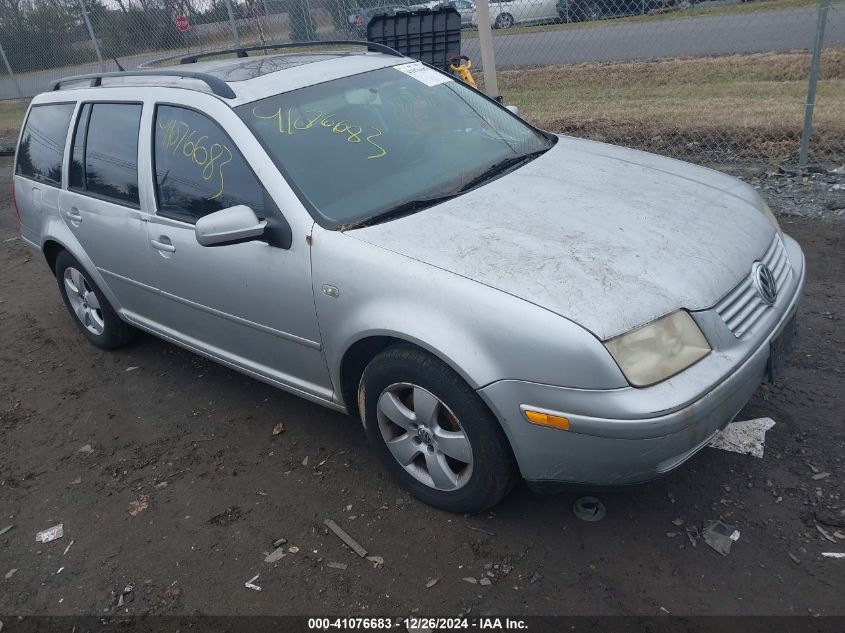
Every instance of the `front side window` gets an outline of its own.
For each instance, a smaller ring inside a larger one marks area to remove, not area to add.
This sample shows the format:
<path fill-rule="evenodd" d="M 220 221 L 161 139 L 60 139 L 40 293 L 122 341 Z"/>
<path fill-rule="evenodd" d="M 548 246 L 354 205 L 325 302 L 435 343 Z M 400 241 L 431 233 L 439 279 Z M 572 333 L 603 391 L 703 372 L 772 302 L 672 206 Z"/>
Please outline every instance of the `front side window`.
<path fill-rule="evenodd" d="M 158 214 L 192 223 L 207 214 L 236 205 L 248 205 L 259 217 L 264 218 L 264 189 L 232 141 L 217 124 L 198 112 L 182 107 L 161 105 L 156 108 L 154 144 L 154 159 Z"/>
<path fill-rule="evenodd" d="M 139 205 L 138 172 L 138 142 L 142 105 L 121 103 L 94 103 L 82 105 L 76 127 L 71 153 L 70 178 L 69 185 L 72 189 L 134 207 Z"/>
<path fill-rule="evenodd" d="M 69 125 L 75 104 L 50 104 L 33 106 L 27 119 L 18 149 L 15 174 L 60 187 L 62 176 L 62 164 Z"/>
<path fill-rule="evenodd" d="M 240 106 L 235 109 L 258 138 L 297 193 L 309 203 L 313 217 L 330 228 L 354 224 L 405 211 L 417 211 L 437 197 L 460 194 L 500 174 L 507 164 L 516 166 L 551 147 L 551 140 L 475 91 L 417 62 L 368 72 L 291 91 Z"/>

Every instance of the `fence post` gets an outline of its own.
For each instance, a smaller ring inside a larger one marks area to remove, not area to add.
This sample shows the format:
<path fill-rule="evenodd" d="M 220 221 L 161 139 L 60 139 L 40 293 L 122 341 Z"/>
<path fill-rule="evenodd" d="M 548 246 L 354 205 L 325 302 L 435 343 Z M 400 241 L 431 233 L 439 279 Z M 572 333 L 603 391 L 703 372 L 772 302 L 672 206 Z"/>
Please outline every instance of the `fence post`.
<path fill-rule="evenodd" d="M 231 0 L 226 0 L 226 4 L 230 26 L 232 33 L 235 45 L 237 48 L 241 48 L 241 43 L 232 5 Z"/>
<path fill-rule="evenodd" d="M 17 93 L 19 98 L 23 99 L 23 94 L 15 76 L 9 63 L 8 59 L 2 46 L 0 43 L 0 55 L 7 71 L 14 84 Z"/>
<path fill-rule="evenodd" d="M 88 15 L 84 0 L 78 0 L 79 5 L 94 49 L 101 71 L 103 70 L 103 60 L 99 46 Z"/>
<path fill-rule="evenodd" d="M 492 38 L 492 30 L 488 0 L 478 0 L 476 4 L 476 16 L 478 24 L 479 41 L 481 53 L 485 92 L 490 98 L 499 99 L 499 94 L 496 75 L 495 60 Z"/>
<path fill-rule="evenodd" d="M 812 56 L 805 109 L 805 115 L 800 147 L 799 162 L 799 172 L 803 173 L 807 166 L 809 142 L 812 132 L 814 108 L 816 96 L 816 89 L 825 29 L 826 21 L 830 0 L 819 0 L 817 25 Z"/>
<path fill-rule="evenodd" d="M 267 31 L 267 35 L 268 39 L 272 42 L 272 32 L 270 18 L 270 14 L 267 2 L 267 0 L 262 0 L 263 7 L 264 11 L 264 18 L 265 30 Z"/>

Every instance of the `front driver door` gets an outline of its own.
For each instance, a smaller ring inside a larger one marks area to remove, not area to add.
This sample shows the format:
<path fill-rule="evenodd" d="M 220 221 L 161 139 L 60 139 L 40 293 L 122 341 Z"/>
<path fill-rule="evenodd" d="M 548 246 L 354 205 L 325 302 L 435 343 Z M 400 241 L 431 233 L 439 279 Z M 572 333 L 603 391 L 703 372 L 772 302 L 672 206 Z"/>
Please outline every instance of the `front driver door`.
<path fill-rule="evenodd" d="M 264 240 L 209 247 L 198 244 L 193 227 L 198 218 L 215 211 L 240 204 L 248 205 L 261 218 L 273 223 L 285 222 L 275 204 L 229 136 L 209 117 L 189 108 L 157 104 L 153 121 L 153 171 L 157 208 L 149 223 L 149 244 L 161 296 L 157 318 L 165 334 L 241 368 L 284 385 L 300 393 L 329 400 L 333 392 L 322 352 L 312 291 L 309 247 L 301 236 L 286 248 Z"/>

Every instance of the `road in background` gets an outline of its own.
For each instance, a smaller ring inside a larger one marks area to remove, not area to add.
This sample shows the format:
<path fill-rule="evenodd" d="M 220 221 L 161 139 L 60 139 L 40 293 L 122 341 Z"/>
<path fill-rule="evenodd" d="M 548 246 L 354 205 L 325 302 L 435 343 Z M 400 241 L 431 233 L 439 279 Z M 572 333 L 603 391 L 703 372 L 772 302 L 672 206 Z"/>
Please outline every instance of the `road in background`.
<path fill-rule="evenodd" d="M 809 50 L 812 46 L 816 22 L 816 6 L 775 10 L 679 18 L 674 16 L 663 19 L 650 18 L 635 22 L 600 21 L 593 26 L 569 27 L 511 34 L 496 32 L 494 45 L 497 67 L 506 68 L 587 62 L 706 56 L 745 53 Z M 97 62 L 47 71 L 16 75 L 18 85 L 24 96 L 30 97 L 48 89 L 51 81 L 60 77 L 101 71 Z M 830 9 L 825 41 L 827 47 L 845 45 L 845 3 L 836 3 Z M 176 55 L 176 50 L 120 59 L 121 64 L 128 69 L 161 57 Z M 463 36 L 462 49 L 480 68 L 481 60 L 478 38 Z M 17 98 L 16 87 L 6 74 L 0 73 L 0 100 Z M 113 61 L 104 61 L 105 70 L 118 70 Z"/>
<path fill-rule="evenodd" d="M 815 34 L 817 7 L 806 7 L 767 11 L 707 16 L 673 17 L 662 20 L 647 19 L 642 21 L 616 23 L 611 19 L 590 27 L 566 28 L 509 35 L 499 31 L 494 39 L 496 68 L 509 68 L 590 62 L 644 60 L 661 58 L 696 57 L 749 53 L 778 52 L 812 49 Z M 838 3 L 829 12 L 825 38 L 825 47 L 845 45 L 845 4 Z M 463 39 L 462 50 L 480 65 L 480 50 L 477 38 Z"/>

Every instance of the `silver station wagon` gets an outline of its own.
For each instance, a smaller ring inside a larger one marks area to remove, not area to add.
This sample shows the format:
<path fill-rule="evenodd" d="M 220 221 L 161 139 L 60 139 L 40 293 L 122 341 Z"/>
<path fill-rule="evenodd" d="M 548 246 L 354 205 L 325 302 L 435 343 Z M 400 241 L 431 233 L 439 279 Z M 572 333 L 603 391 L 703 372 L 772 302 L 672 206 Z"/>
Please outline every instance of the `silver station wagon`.
<path fill-rule="evenodd" d="M 177 65 L 64 79 L 33 100 L 20 136 L 13 185 L 23 239 L 46 260 L 75 325 L 96 346 L 115 349 L 145 331 L 322 405 L 360 417 L 375 453 L 399 484 L 430 505 L 454 511 L 479 511 L 498 502 L 520 477 L 537 489 L 585 485 L 614 486 L 648 481 L 677 467 L 710 442 L 736 416 L 764 379 L 776 377 L 795 335 L 795 315 L 805 276 L 803 254 L 752 187 L 716 171 L 645 153 L 542 131 L 452 77 L 382 46 L 331 48 L 314 44 L 189 57 Z"/>

